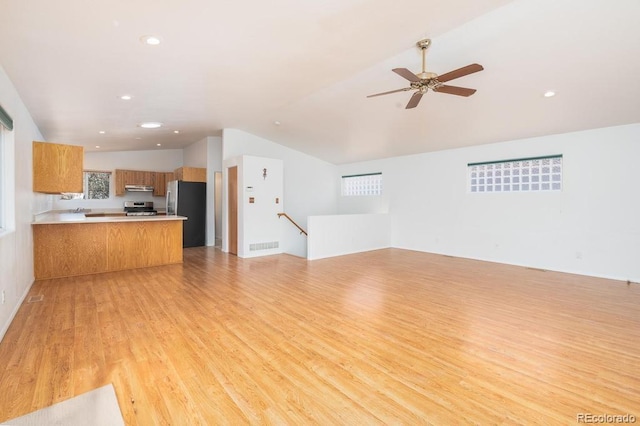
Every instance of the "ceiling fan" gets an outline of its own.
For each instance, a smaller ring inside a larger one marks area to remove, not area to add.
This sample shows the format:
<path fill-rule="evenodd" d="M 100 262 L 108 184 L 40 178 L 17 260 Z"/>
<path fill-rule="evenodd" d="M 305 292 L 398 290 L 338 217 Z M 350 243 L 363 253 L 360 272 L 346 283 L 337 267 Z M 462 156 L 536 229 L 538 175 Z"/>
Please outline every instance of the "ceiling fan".
<path fill-rule="evenodd" d="M 442 84 L 444 83 L 485 69 L 480 65 L 474 63 L 439 76 L 435 73 L 426 71 L 426 51 L 431 44 L 431 39 L 426 39 L 416 42 L 417 47 L 422 50 L 422 73 L 416 74 L 405 68 L 396 68 L 391 70 L 410 82 L 410 86 L 405 88 L 375 94 L 367 96 L 367 98 L 379 96 L 403 91 L 416 90 L 413 94 L 405 109 L 415 108 L 418 104 L 425 93 L 430 89 L 435 92 L 444 93 L 468 97 L 475 93 L 477 90 L 461 87 Z"/>

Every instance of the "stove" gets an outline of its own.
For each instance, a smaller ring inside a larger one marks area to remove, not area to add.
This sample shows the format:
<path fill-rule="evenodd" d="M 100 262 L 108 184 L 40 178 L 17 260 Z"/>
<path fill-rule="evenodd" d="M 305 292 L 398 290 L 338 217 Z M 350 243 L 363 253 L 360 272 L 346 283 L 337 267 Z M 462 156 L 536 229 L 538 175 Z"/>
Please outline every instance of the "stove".
<path fill-rule="evenodd" d="M 147 201 L 143 202 L 135 201 L 124 201 L 124 210 L 127 216 L 152 216 L 157 215 L 157 211 L 153 208 L 153 202 Z"/>

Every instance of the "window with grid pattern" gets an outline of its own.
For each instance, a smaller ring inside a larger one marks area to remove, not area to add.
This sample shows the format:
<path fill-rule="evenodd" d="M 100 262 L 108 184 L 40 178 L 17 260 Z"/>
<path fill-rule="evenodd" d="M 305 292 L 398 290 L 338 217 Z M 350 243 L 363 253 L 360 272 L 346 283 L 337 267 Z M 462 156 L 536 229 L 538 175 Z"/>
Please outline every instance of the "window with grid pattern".
<path fill-rule="evenodd" d="M 554 156 L 539 157 L 468 164 L 468 184 L 469 192 L 475 193 L 498 192 L 526 192 L 549 191 L 562 191 L 562 155 L 552 155 Z"/>
<path fill-rule="evenodd" d="M 382 173 L 372 173 L 368 174 L 354 175 L 346 176 L 342 176 L 342 196 L 374 196 L 382 194 Z"/>

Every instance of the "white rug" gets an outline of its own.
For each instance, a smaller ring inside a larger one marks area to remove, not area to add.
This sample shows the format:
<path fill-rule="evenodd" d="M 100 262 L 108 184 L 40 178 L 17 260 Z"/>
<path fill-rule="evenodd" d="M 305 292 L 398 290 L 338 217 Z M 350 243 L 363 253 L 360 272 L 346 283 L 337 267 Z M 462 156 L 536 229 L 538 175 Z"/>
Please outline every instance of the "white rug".
<path fill-rule="evenodd" d="M 112 383 L 48 407 L 8 421 L 0 425 L 37 426 L 49 425 L 70 426 L 84 426 L 88 425 L 97 426 L 125 426 Z"/>

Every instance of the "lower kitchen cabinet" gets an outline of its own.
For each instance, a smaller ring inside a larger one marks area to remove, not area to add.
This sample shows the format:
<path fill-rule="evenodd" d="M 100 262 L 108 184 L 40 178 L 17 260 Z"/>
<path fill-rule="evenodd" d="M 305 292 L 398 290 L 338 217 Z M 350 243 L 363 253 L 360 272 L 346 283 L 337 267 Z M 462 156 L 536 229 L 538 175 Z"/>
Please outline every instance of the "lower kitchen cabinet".
<path fill-rule="evenodd" d="M 182 220 L 154 220 L 152 221 L 131 221 L 92 223 L 33 224 L 34 250 L 34 271 L 36 279 L 44 279 L 88 274 L 178 263 L 183 262 L 182 233 Z"/>

